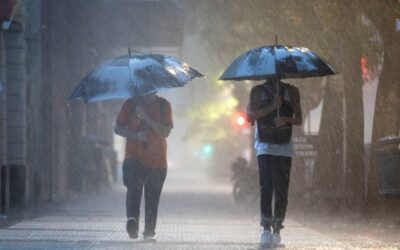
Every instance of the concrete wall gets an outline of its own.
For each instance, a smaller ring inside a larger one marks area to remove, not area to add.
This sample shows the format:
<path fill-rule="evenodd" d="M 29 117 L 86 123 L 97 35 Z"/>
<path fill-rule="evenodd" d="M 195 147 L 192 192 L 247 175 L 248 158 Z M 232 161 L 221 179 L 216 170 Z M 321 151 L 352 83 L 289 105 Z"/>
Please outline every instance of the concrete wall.
<path fill-rule="evenodd" d="M 26 200 L 26 163 L 27 157 L 26 153 L 27 147 L 27 143 L 26 102 L 26 49 L 25 26 L 25 4 L 20 4 L 14 19 L 17 23 L 21 24 L 21 30 L 9 31 L 5 33 L 6 47 L 7 86 L 7 163 L 10 168 L 10 206 L 14 208 L 24 207 Z"/>
<path fill-rule="evenodd" d="M 26 165 L 26 91 L 25 87 L 26 79 L 25 62 L 26 50 L 26 46 L 24 33 L 7 33 L 6 36 L 7 54 L 6 58 L 7 70 L 7 142 L 8 149 L 7 158 L 9 165 Z M 23 20 L 23 15 L 18 17 Z"/>

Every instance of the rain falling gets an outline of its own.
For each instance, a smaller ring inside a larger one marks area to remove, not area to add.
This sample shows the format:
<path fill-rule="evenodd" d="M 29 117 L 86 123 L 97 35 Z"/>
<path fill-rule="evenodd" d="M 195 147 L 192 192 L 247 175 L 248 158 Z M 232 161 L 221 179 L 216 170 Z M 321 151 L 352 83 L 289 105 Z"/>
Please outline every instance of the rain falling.
<path fill-rule="evenodd" d="M 281 0 L 0 0 L 0 249 L 365 249 L 400 249 L 400 0 L 369 1 L 365 0 Z"/>

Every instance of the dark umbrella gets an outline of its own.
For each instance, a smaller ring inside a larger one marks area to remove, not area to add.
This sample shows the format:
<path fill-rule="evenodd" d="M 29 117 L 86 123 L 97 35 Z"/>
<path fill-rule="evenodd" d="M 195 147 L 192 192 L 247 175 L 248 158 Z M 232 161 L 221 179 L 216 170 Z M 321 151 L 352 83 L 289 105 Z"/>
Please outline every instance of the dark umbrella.
<path fill-rule="evenodd" d="M 334 69 L 314 52 L 304 47 L 296 47 L 280 45 L 277 44 L 277 36 L 276 38 L 276 44 L 252 49 L 242 54 L 231 63 L 219 79 L 222 80 L 262 80 L 270 78 L 278 79 L 295 78 L 317 77 L 337 74 Z M 279 84 L 276 84 L 277 88 L 277 93 L 279 93 Z M 278 118 L 279 116 L 279 107 L 278 109 Z"/>
<path fill-rule="evenodd" d="M 196 78 L 204 76 L 199 72 L 192 68 L 187 64 L 173 57 L 164 55 L 151 54 L 137 54 L 122 56 L 108 61 L 102 64 L 95 69 L 84 78 L 75 89 L 69 98 L 72 99 L 82 99 L 86 102 L 113 99 L 127 99 L 133 97 L 156 92 L 161 89 L 165 88 L 182 87 L 190 81 Z"/>
<path fill-rule="evenodd" d="M 267 78 L 278 78 L 282 79 L 287 78 L 299 78 L 323 76 L 336 74 L 332 67 L 315 53 L 304 47 L 295 47 L 280 45 L 273 45 L 256 48 L 248 51 L 241 55 L 231 63 L 220 78 L 220 80 L 263 80 Z"/>

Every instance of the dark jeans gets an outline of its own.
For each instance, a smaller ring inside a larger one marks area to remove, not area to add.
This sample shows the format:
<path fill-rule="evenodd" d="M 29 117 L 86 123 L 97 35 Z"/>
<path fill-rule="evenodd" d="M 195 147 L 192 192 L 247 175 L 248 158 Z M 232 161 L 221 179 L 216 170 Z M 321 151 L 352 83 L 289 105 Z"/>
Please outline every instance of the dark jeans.
<path fill-rule="evenodd" d="M 143 190 L 144 188 L 145 212 L 145 230 L 143 234 L 149 236 L 155 235 L 155 230 L 157 218 L 159 201 L 162 189 L 166 177 L 167 169 L 150 168 L 143 166 L 138 160 L 128 159 L 123 162 L 123 183 L 127 188 L 126 209 L 127 217 L 129 218 L 134 217 L 138 223 L 139 222 L 140 212 L 140 207 Z"/>
<path fill-rule="evenodd" d="M 269 229 L 272 225 L 275 231 L 279 231 L 283 226 L 282 224 L 285 219 L 288 201 L 288 194 L 291 163 L 291 157 L 268 155 L 260 155 L 256 158 L 258 159 L 259 173 L 259 178 L 261 193 L 260 205 L 261 209 L 261 224 L 265 229 Z M 274 215 L 272 212 L 272 199 L 274 195 Z"/>

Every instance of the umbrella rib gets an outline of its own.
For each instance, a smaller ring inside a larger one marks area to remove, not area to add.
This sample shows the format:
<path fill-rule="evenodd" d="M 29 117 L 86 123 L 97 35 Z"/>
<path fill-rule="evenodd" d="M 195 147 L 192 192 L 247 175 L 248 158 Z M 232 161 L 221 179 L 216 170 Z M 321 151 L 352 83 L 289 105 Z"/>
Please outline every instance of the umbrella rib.
<path fill-rule="evenodd" d="M 163 62 L 161 63 L 162 62 L 157 62 L 162 65 L 162 67 L 163 71 L 170 75 L 174 80 L 174 81 L 178 83 L 178 85 L 182 86 L 186 85 L 184 83 L 182 84 L 176 76 L 166 69 L 166 66 L 170 66 Z"/>

